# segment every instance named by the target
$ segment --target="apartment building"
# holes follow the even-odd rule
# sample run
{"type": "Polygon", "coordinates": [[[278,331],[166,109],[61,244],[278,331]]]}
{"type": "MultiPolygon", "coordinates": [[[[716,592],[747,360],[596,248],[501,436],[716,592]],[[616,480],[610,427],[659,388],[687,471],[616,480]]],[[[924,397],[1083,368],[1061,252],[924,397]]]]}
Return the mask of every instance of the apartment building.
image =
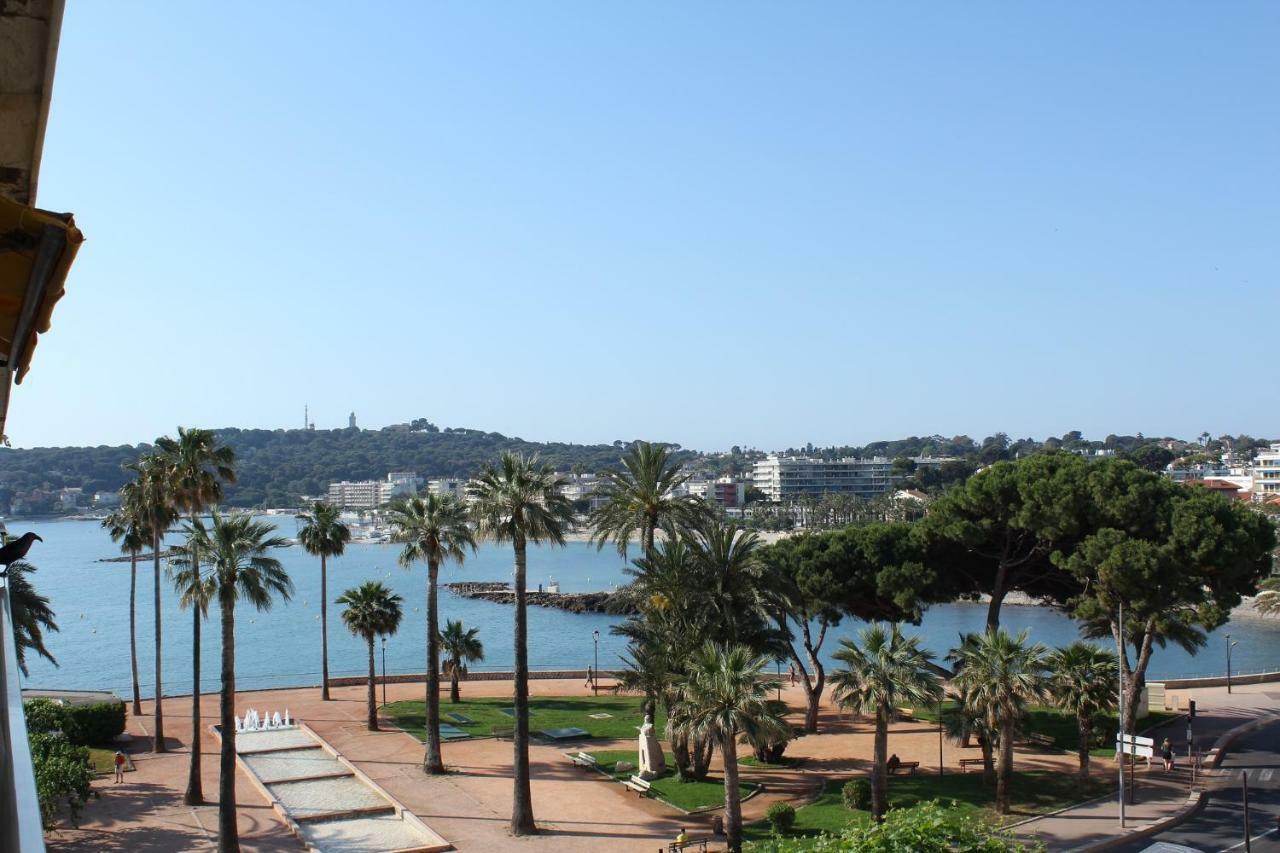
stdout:
{"type": "Polygon", "coordinates": [[[893,474],[893,461],[887,457],[853,458],[830,460],[796,456],[782,456],[774,454],[756,462],[753,469],[753,484],[773,502],[791,502],[804,495],[820,495],[827,493],[851,494],[864,498],[873,498],[889,490],[897,479],[893,474]]]}
{"type": "Polygon", "coordinates": [[[1258,500],[1264,500],[1276,496],[1280,496],[1280,443],[1272,443],[1268,451],[1261,451],[1255,456],[1253,468],[1253,491],[1258,500]]]}

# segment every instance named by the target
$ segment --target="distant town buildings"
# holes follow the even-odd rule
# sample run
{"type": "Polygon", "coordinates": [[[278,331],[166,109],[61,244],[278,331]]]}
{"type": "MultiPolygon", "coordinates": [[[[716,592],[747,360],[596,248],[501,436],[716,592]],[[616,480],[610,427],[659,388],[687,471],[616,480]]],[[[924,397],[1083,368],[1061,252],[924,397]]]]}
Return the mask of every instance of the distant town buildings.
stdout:
{"type": "Polygon", "coordinates": [[[1260,452],[1255,456],[1253,470],[1253,491],[1259,500],[1267,500],[1276,496],[1280,496],[1280,443],[1270,444],[1269,450],[1260,452]]]}
{"type": "Polygon", "coordinates": [[[462,500],[466,500],[466,492],[467,480],[459,478],[434,478],[427,481],[427,492],[440,497],[452,497],[462,500]]]}
{"type": "Polygon", "coordinates": [[[1274,443],[1266,450],[1255,451],[1251,459],[1239,450],[1228,450],[1219,457],[1189,464],[1178,460],[1166,466],[1165,475],[1176,482],[1199,485],[1230,497],[1261,502],[1280,498],[1280,443],[1274,443]]]}
{"type": "Polygon", "coordinates": [[[417,494],[422,487],[423,479],[413,472],[390,472],[385,480],[353,481],[343,481],[329,484],[327,499],[329,503],[339,507],[353,509],[370,509],[383,506],[399,498],[417,494]]]}

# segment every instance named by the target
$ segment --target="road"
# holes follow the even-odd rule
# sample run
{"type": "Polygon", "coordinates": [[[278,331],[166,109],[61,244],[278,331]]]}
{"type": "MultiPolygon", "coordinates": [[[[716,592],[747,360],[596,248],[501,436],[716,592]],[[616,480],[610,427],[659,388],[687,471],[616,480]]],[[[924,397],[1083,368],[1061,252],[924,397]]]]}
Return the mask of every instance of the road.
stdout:
{"type": "Polygon", "coordinates": [[[1117,848],[1124,853],[1136,853],[1159,841],[1182,845],[1208,853],[1223,851],[1238,853],[1244,850],[1244,827],[1241,776],[1248,773],[1252,853],[1280,853],[1280,833],[1276,829],[1280,814],[1280,723],[1275,723],[1242,738],[1232,745],[1222,766],[1223,776],[1218,780],[1205,808],[1189,820],[1157,836],[1117,848]]]}

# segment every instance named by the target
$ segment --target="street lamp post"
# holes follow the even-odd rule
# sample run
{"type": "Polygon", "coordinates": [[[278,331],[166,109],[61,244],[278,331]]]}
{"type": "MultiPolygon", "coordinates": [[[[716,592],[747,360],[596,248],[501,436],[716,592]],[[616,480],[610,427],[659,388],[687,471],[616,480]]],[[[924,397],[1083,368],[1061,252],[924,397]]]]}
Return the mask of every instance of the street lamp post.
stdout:
{"type": "Polygon", "coordinates": [[[381,638],[382,675],[382,703],[384,707],[387,703],[386,690],[387,681],[386,680],[386,637],[384,634],[381,638]]]}
{"type": "Polygon", "coordinates": [[[1231,634],[1226,634],[1225,639],[1227,644],[1226,653],[1226,686],[1228,694],[1232,694],[1232,677],[1231,662],[1232,650],[1238,643],[1231,640],[1231,634]]]}
{"type": "Polygon", "coordinates": [[[593,695],[598,695],[598,680],[599,676],[598,647],[600,634],[598,629],[593,631],[594,651],[594,666],[592,680],[592,685],[593,695]]]}

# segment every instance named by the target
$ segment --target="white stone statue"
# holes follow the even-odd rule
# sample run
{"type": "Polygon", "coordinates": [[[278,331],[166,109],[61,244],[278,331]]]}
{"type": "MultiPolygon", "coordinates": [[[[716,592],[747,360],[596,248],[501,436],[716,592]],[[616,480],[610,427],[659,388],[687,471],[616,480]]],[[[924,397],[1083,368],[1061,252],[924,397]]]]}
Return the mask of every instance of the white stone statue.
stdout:
{"type": "Polygon", "coordinates": [[[646,780],[662,774],[665,770],[665,757],[657,736],[651,714],[646,714],[645,719],[639,734],[639,775],[646,780]]]}

